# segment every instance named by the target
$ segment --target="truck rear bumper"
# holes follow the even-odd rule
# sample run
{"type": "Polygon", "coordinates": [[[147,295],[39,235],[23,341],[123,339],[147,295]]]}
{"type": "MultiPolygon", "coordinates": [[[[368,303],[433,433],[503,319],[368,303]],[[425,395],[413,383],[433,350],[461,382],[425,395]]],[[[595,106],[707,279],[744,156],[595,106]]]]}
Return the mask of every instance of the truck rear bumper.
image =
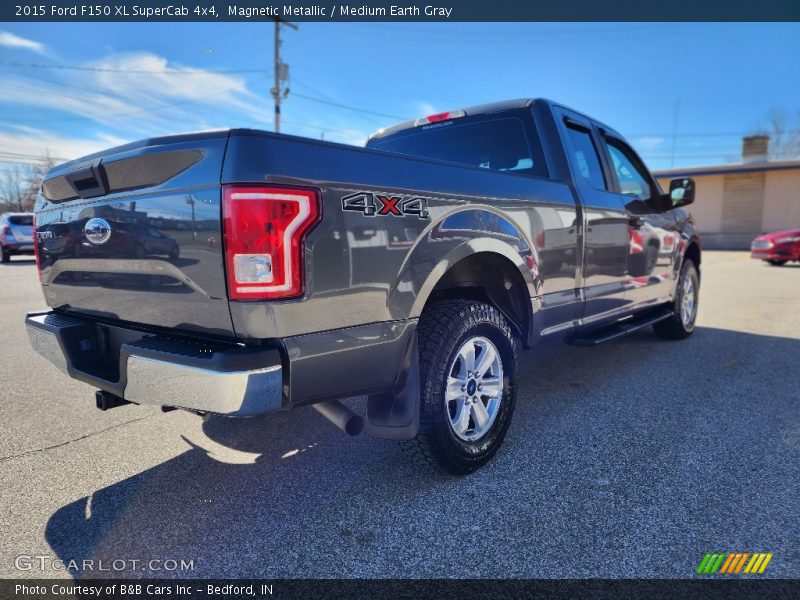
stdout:
{"type": "Polygon", "coordinates": [[[33,348],[66,374],[134,403],[176,407],[231,416],[252,416],[281,409],[284,405],[283,369],[278,349],[256,349],[210,343],[182,341],[50,312],[28,313],[26,320],[27,331],[33,348]]]}

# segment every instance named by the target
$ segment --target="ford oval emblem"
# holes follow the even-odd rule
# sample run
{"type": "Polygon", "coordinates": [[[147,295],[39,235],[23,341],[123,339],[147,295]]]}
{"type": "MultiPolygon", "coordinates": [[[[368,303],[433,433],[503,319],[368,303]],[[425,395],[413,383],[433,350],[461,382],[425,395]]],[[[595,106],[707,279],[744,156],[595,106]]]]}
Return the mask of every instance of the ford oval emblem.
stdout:
{"type": "Polygon", "coordinates": [[[91,243],[97,245],[105,243],[111,237],[111,228],[109,223],[105,219],[99,218],[92,218],[84,225],[84,234],[87,240],[91,243]]]}

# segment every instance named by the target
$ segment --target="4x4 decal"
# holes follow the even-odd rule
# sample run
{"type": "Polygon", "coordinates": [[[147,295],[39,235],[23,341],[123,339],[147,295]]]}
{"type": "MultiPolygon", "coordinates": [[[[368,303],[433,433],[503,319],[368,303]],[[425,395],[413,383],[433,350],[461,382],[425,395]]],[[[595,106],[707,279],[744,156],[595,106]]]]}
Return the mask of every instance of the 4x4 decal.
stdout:
{"type": "Polygon", "coordinates": [[[405,197],[388,194],[356,193],[342,197],[342,209],[346,211],[353,211],[360,212],[366,216],[416,216],[421,219],[428,219],[427,198],[417,197],[405,197]]]}

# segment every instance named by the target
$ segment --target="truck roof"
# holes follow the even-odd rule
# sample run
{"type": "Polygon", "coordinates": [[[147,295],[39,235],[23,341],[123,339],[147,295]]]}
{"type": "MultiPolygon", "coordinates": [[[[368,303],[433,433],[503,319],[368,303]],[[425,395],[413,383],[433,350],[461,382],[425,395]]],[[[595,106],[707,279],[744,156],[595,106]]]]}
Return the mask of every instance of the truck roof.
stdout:
{"type": "MultiPolygon", "coordinates": [[[[529,108],[535,103],[543,103],[552,106],[559,106],[581,115],[594,122],[608,132],[621,137],[617,131],[594,118],[570,107],[544,98],[524,98],[481,104],[448,112],[459,112],[468,117],[505,111],[529,108]]],[[[424,122],[419,119],[405,121],[396,125],[379,130],[370,135],[369,141],[418,126],[424,122]]]]}
{"type": "MultiPolygon", "coordinates": [[[[477,105],[461,109],[465,114],[465,116],[471,116],[524,108],[530,107],[535,100],[531,98],[526,98],[522,99],[518,99],[494,102],[477,105]]],[[[393,126],[381,129],[370,135],[369,140],[395,133],[402,130],[412,128],[418,125],[418,119],[412,119],[393,126]]]]}

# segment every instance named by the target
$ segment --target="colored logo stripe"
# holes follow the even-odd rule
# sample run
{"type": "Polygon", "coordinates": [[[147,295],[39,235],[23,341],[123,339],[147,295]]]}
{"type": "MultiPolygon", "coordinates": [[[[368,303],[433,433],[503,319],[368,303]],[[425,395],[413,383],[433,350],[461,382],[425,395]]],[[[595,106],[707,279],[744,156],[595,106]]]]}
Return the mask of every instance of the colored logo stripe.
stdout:
{"type": "Polygon", "coordinates": [[[722,574],[729,574],[738,573],[741,569],[745,561],[750,556],[749,553],[729,553],[724,565],[720,572],[722,574]]]}
{"type": "Polygon", "coordinates": [[[732,553],[729,553],[724,563],[720,572],[722,573],[726,573],[734,561],[736,555],[732,553]]]}
{"type": "Polygon", "coordinates": [[[757,553],[754,554],[744,571],[746,573],[759,574],[763,573],[767,565],[770,561],[774,553],[757,553]]]}
{"type": "Polygon", "coordinates": [[[751,574],[762,574],[773,556],[773,553],[706,553],[696,571],[699,574],[738,574],[742,573],[751,574]]]}
{"type": "Polygon", "coordinates": [[[713,574],[717,572],[725,556],[723,553],[707,553],[697,569],[697,574],[713,574]]]}

